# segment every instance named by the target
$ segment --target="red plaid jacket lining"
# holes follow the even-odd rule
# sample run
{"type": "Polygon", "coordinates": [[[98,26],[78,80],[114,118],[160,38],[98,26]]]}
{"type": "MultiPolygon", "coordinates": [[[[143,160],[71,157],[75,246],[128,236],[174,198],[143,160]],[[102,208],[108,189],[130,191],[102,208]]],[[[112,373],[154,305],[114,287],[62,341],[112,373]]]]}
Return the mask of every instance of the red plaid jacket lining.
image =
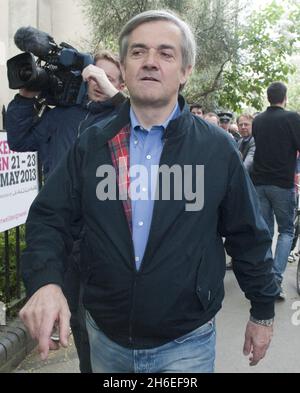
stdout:
{"type": "Polygon", "coordinates": [[[111,154],[113,164],[116,171],[117,177],[117,182],[119,189],[119,199],[122,200],[124,210],[129,227],[132,232],[132,214],[131,201],[128,194],[130,182],[129,175],[129,155],[130,133],[130,124],[129,124],[120,130],[121,131],[113,138],[108,142],[111,154]]]}

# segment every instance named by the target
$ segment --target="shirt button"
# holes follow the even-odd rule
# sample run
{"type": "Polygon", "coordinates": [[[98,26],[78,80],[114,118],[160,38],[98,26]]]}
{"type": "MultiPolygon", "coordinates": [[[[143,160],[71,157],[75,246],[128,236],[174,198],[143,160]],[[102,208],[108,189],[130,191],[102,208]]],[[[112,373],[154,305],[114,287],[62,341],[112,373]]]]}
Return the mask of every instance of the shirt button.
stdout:
{"type": "Polygon", "coordinates": [[[152,156],[150,155],[148,155],[146,156],[147,160],[151,160],[152,158],[152,156]]]}
{"type": "Polygon", "coordinates": [[[147,190],[146,186],[145,188],[144,186],[142,189],[142,192],[146,192],[147,190]]]}
{"type": "Polygon", "coordinates": [[[138,144],[138,140],[134,140],[134,144],[137,145],[138,144]]]}
{"type": "Polygon", "coordinates": [[[139,262],[140,260],[140,258],[139,257],[135,257],[135,262],[139,262]]]}
{"type": "Polygon", "coordinates": [[[142,222],[141,220],[139,223],[138,221],[138,226],[142,227],[144,224],[143,220],[142,222]]]}

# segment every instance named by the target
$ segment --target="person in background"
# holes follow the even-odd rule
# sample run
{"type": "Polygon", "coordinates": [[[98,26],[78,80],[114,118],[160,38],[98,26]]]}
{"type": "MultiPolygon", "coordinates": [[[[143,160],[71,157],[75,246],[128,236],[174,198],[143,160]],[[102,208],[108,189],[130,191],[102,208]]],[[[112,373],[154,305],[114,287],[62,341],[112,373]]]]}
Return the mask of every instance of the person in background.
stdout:
{"type": "Polygon", "coordinates": [[[294,178],[296,171],[297,154],[300,149],[300,115],[295,112],[288,111],[285,109],[287,101],[287,87],[282,82],[272,82],[267,90],[267,95],[270,106],[263,112],[255,117],[253,122],[252,129],[256,147],[251,175],[252,179],[257,191],[260,200],[261,210],[264,218],[269,228],[272,238],[274,235],[274,216],[277,222],[279,235],[276,243],[276,247],[274,259],[274,271],[277,282],[280,288],[279,299],[284,300],[286,296],[282,286],[283,278],[292,244],[294,234],[295,196],[294,178]]]}
{"type": "Polygon", "coordinates": [[[220,123],[220,127],[224,129],[225,131],[229,132],[230,124],[232,120],[233,116],[231,112],[219,112],[218,115],[220,123]]]}
{"type": "Polygon", "coordinates": [[[190,107],[190,111],[195,115],[200,117],[203,118],[203,114],[204,115],[202,106],[199,104],[192,104],[190,107]]]}
{"type": "MultiPolygon", "coordinates": [[[[41,117],[37,116],[35,97],[39,94],[22,88],[7,108],[7,130],[8,142],[11,149],[18,152],[29,151],[37,151],[41,159],[46,183],[77,138],[87,127],[95,123],[108,120],[116,113],[119,105],[126,100],[122,92],[125,86],[122,78],[118,56],[108,51],[104,50],[95,55],[95,65],[89,65],[83,71],[82,75],[87,84],[87,95],[82,105],[76,105],[68,107],[57,107],[53,109],[47,108],[41,117]]],[[[86,273],[86,269],[80,262],[80,240],[75,240],[72,253],[67,257],[68,263],[65,269],[64,292],[67,298],[71,312],[71,326],[75,344],[79,358],[81,372],[86,373],[91,372],[89,342],[85,322],[85,312],[82,306],[82,282],[86,273]]]]}
{"type": "Polygon", "coordinates": [[[204,120],[205,120],[209,122],[218,126],[220,126],[220,123],[219,118],[217,114],[213,112],[209,112],[207,113],[203,116],[204,120]]]}
{"type": "Polygon", "coordinates": [[[230,136],[236,140],[237,143],[238,138],[233,137],[235,136],[230,131],[230,126],[233,118],[233,114],[230,112],[219,112],[218,114],[220,123],[220,127],[227,132],[230,136]]]}
{"type": "Polygon", "coordinates": [[[229,128],[229,133],[232,134],[236,142],[238,142],[241,138],[241,136],[239,132],[238,126],[235,122],[231,122],[229,128]]]}
{"type": "Polygon", "coordinates": [[[239,133],[241,135],[241,139],[238,142],[238,147],[240,151],[245,167],[249,173],[252,171],[253,162],[255,150],[255,141],[252,135],[252,126],[253,118],[250,114],[244,113],[238,117],[237,122],[239,133]]]}

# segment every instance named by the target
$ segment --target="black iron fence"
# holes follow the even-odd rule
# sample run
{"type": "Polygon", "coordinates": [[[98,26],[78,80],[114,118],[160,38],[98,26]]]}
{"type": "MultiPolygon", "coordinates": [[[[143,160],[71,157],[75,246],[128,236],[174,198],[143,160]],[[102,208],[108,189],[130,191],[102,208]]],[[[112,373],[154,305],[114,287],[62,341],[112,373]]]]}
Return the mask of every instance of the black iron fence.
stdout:
{"type": "MultiPolygon", "coordinates": [[[[0,302],[6,303],[5,304],[8,316],[12,315],[16,311],[18,311],[25,299],[25,292],[21,277],[20,268],[20,255],[25,246],[25,225],[22,225],[1,233],[0,234],[0,302]]],[[[42,176],[41,165],[38,159],[39,187],[41,187],[42,183],[42,176]]],[[[5,115],[6,113],[4,105],[2,109],[3,128],[5,131],[5,115]]]]}
{"type": "Polygon", "coordinates": [[[0,238],[1,266],[0,267],[0,300],[5,303],[8,314],[12,313],[21,305],[25,298],[25,293],[21,278],[20,269],[20,257],[21,251],[25,246],[25,229],[23,225],[1,233],[0,238]]]}
{"type": "MultiPolygon", "coordinates": [[[[0,266],[0,301],[5,303],[8,314],[18,307],[20,303],[24,300],[25,294],[21,278],[20,269],[20,258],[21,250],[25,245],[25,231],[24,226],[19,226],[10,230],[0,233],[0,255],[1,259],[0,266]]],[[[2,117],[3,129],[5,129],[6,121],[6,114],[5,105],[2,108],[2,117]]]]}

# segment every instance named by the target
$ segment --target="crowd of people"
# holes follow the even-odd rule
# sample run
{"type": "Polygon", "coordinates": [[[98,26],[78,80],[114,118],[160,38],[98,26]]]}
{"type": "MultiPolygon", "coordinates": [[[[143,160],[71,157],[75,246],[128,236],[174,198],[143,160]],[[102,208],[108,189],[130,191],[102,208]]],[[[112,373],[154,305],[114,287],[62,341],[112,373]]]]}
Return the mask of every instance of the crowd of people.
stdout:
{"type": "Polygon", "coordinates": [[[285,110],[287,90],[283,83],[275,82],[268,89],[269,108],[254,118],[245,112],[239,116],[235,128],[232,112],[204,113],[200,105],[189,106],[180,93],[195,65],[196,50],[195,39],[188,25],[175,15],[164,11],[147,11],[134,17],[124,26],[119,39],[119,58],[106,50],[95,56],[95,65],[87,66],[82,75],[87,84],[87,96],[83,104],[65,108],[48,109],[40,118],[35,111],[38,93],[22,89],[8,107],[7,128],[9,146],[16,151],[38,151],[43,164],[45,184],[31,207],[27,221],[27,247],[22,257],[22,272],[29,299],[19,314],[32,335],[37,340],[42,359],[47,358],[50,349],[56,349],[59,345],[51,338],[54,326],[58,326],[60,345],[67,346],[70,320],[82,372],[213,372],[215,356],[215,316],[221,307],[224,294],[225,257],[224,248],[233,261],[233,270],[251,306],[243,350],[251,365],[256,365],[265,355],[272,338],[275,300],[283,294],[281,283],[291,245],[293,216],[295,207],[293,181],[297,152],[300,148],[300,115],[285,110]],[[167,184],[160,168],[173,168],[182,168],[185,176],[190,168],[190,191],[186,179],[179,186],[178,176],[168,177],[169,197],[155,194],[167,184]],[[201,175],[203,182],[203,203],[199,209],[187,209],[186,205],[199,181],[201,175]],[[278,223],[279,233],[274,261],[271,250],[275,214],[278,223]],[[133,198],[132,188],[137,176],[137,168],[142,179],[137,198],[133,198]],[[184,197],[178,198],[178,188],[184,188],[184,197]],[[122,92],[126,84],[129,100],[122,92]],[[151,169],[152,177],[146,176],[151,169]]]}
{"type": "MultiPolygon", "coordinates": [[[[236,123],[233,120],[233,112],[209,112],[205,113],[202,106],[199,104],[191,104],[190,107],[190,111],[197,116],[198,116],[209,122],[218,126],[228,132],[237,143],[238,149],[240,150],[242,159],[247,170],[250,173],[252,169],[254,155],[255,149],[255,143],[254,138],[252,135],[252,124],[254,119],[254,115],[247,113],[243,113],[237,117],[236,123]]],[[[255,117],[258,113],[256,111],[255,117]]]]}
{"type": "MultiPolygon", "coordinates": [[[[278,237],[276,244],[274,258],[274,270],[276,279],[280,288],[279,299],[284,300],[286,296],[282,284],[284,272],[286,268],[294,236],[294,220],[296,212],[297,184],[299,162],[298,154],[300,143],[299,129],[300,125],[300,118],[297,113],[286,111],[287,95],[287,88],[282,82],[273,82],[267,90],[267,97],[270,105],[264,113],[256,112],[252,115],[248,113],[243,113],[237,117],[236,122],[233,122],[233,112],[204,113],[202,106],[198,104],[191,105],[190,110],[196,115],[208,121],[218,125],[231,135],[236,142],[244,165],[254,184],[259,198],[262,214],[268,226],[271,235],[273,240],[275,219],[278,227],[278,237]]],[[[228,266],[232,267],[232,260],[228,266]]]]}

